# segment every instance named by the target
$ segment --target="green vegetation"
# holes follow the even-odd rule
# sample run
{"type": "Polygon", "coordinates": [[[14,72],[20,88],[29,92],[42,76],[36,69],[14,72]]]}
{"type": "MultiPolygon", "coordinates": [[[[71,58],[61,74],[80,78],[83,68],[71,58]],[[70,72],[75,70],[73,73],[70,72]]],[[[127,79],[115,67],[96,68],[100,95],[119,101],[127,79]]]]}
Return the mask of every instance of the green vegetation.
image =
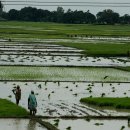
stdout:
{"type": "Polygon", "coordinates": [[[129,71],[130,73],[130,67],[114,67],[117,69],[125,71],[129,71]]]}
{"type": "MultiPolygon", "coordinates": [[[[53,23],[35,22],[0,22],[0,37],[3,38],[36,38],[43,39],[50,38],[54,39],[59,38],[68,38],[68,35],[77,35],[82,36],[82,35],[86,37],[87,36],[113,36],[111,37],[118,36],[130,36],[130,25],[99,25],[73,24],[61,24],[53,23]]],[[[70,36],[69,38],[71,38],[70,36]]]]}
{"type": "Polygon", "coordinates": [[[18,106],[15,104],[5,99],[0,99],[0,117],[16,117],[27,116],[28,114],[28,113],[25,109],[20,107],[21,106],[18,106]]]}
{"type": "Polygon", "coordinates": [[[109,43],[95,43],[97,44],[89,43],[56,43],[64,46],[68,46],[73,47],[75,48],[84,50],[84,53],[88,56],[128,56],[128,50],[130,53],[130,44],[128,43],[123,44],[109,43]]]}
{"type": "Polygon", "coordinates": [[[79,101],[89,104],[94,105],[101,107],[111,107],[121,109],[130,109],[130,98],[83,98],[79,101]]]}
{"type": "Polygon", "coordinates": [[[102,81],[106,82],[109,81],[122,82],[126,82],[130,81],[130,74],[129,72],[116,69],[112,68],[106,68],[88,67],[33,67],[23,66],[25,67],[17,66],[0,66],[0,80],[34,80],[53,81],[102,81]],[[104,78],[105,76],[109,76],[105,79],[104,78]]]}
{"type": "Polygon", "coordinates": [[[13,39],[14,38],[18,38],[26,39],[26,41],[37,39],[69,39],[72,41],[68,42],[60,42],[62,41],[55,43],[55,42],[51,44],[60,44],[60,45],[73,47],[84,50],[84,53],[89,56],[128,56],[128,51],[130,51],[130,43],[127,41],[115,41],[103,40],[83,41],[84,43],[83,42],[82,44],[82,39],[76,40],[80,43],[74,43],[76,39],[76,37],[81,36],[85,37],[96,36],[108,36],[112,37],[117,36],[115,37],[126,36],[130,36],[130,25],[96,25],[76,24],[61,24],[53,23],[35,22],[0,22],[0,38],[5,38],[5,39],[9,38],[13,39]]]}
{"type": "Polygon", "coordinates": [[[34,22],[43,21],[48,22],[65,23],[74,23],[79,24],[77,23],[90,24],[106,24],[110,25],[119,24],[129,24],[130,16],[127,14],[120,16],[119,13],[117,13],[110,9],[106,9],[97,13],[96,16],[89,11],[85,12],[80,10],[80,11],[77,10],[73,11],[70,9],[67,11],[63,11],[65,10],[61,7],[57,7],[57,10],[55,11],[44,10],[40,9],[40,10],[36,8],[32,7],[25,7],[20,10],[12,9],[11,10],[7,12],[2,12],[1,10],[1,17],[5,18],[6,20],[10,20],[15,21],[13,20],[22,21],[36,21],[34,22]]]}

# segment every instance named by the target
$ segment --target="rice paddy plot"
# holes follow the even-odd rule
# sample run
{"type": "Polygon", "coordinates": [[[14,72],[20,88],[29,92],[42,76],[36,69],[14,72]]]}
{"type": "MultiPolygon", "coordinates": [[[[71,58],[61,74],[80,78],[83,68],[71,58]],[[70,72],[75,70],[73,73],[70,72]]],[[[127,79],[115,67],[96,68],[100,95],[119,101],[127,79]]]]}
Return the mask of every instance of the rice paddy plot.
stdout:
{"type": "MultiPolygon", "coordinates": [[[[129,130],[130,128],[130,126],[127,124],[127,120],[109,120],[103,119],[105,120],[93,119],[81,119],[73,120],[75,119],[71,120],[59,119],[57,125],[57,127],[61,130],[111,130],[109,129],[114,130],[129,130]]],[[[47,120],[50,122],[55,125],[56,124],[56,120],[52,119],[51,120],[47,120]]]]}
{"type": "Polygon", "coordinates": [[[10,55],[6,55],[2,54],[4,55],[0,55],[0,65],[20,65],[39,66],[103,66],[103,67],[105,66],[110,67],[108,66],[114,67],[118,66],[122,66],[127,67],[125,66],[130,66],[130,58],[124,57],[115,57],[117,58],[112,57],[108,58],[100,57],[94,57],[76,56],[68,56],[70,55],[62,56],[54,56],[56,55],[48,56],[44,56],[43,54],[33,55],[10,55]]]}
{"type": "Polygon", "coordinates": [[[56,48],[60,47],[58,48],[62,47],[63,47],[63,46],[52,44],[45,43],[39,42],[34,42],[36,41],[31,42],[21,41],[15,41],[11,42],[7,41],[0,41],[0,45],[1,49],[3,46],[3,48],[6,47],[38,47],[38,46],[46,48],[44,47],[58,47],[56,48]]]}
{"type": "Polygon", "coordinates": [[[0,126],[1,130],[48,130],[46,128],[42,126],[38,123],[33,120],[25,119],[0,119],[0,126]]]}
{"type": "Polygon", "coordinates": [[[28,45],[24,44],[26,45],[21,44],[17,45],[9,45],[3,44],[5,45],[0,45],[0,49],[6,48],[10,50],[10,49],[14,48],[21,49],[40,49],[38,48],[43,49],[49,49],[47,50],[51,49],[55,49],[53,48],[58,49],[64,50],[62,49],[67,50],[77,50],[77,49],[69,47],[58,46],[54,45],[56,46],[47,45],[49,46],[42,44],[44,45],[35,44],[31,45],[27,44],[28,45]]]}
{"type": "MultiPolygon", "coordinates": [[[[100,36],[94,37],[95,36],[91,37],[83,37],[85,36],[81,37],[72,37],[68,39],[67,38],[63,39],[63,37],[61,38],[57,38],[53,37],[55,38],[52,37],[52,39],[47,38],[43,37],[45,38],[40,37],[42,38],[38,37],[40,38],[34,38],[29,35],[30,36],[26,38],[26,35],[28,34],[15,34],[16,37],[13,38],[12,36],[13,41],[17,41],[17,40],[21,41],[25,41],[25,42],[29,41],[32,42],[30,41],[34,42],[32,41],[38,42],[53,43],[61,42],[70,43],[85,43],[83,44],[92,43],[98,43],[96,44],[101,43],[106,43],[106,41],[110,43],[110,44],[114,42],[114,43],[119,44],[124,44],[121,42],[129,42],[130,37],[111,37],[113,36],[105,37],[100,36]],[[22,36],[25,35],[25,37],[24,38],[20,36],[22,36]],[[19,38],[16,38],[17,37],[19,38]]],[[[2,40],[0,41],[5,41],[5,42],[9,40],[2,40]]]]}
{"type": "Polygon", "coordinates": [[[94,81],[109,82],[107,81],[114,82],[130,82],[130,74],[129,72],[111,68],[100,68],[84,67],[86,68],[78,67],[37,67],[13,66],[0,66],[0,80],[15,80],[13,81],[20,80],[26,80],[30,81],[34,80],[49,81],[94,81]]]}
{"type": "Polygon", "coordinates": [[[82,50],[71,49],[70,51],[70,49],[68,50],[60,49],[56,48],[58,49],[53,48],[49,49],[41,49],[27,48],[8,48],[10,49],[4,48],[0,48],[0,51],[4,51],[8,50],[13,51],[33,51],[42,52],[40,51],[45,52],[82,52],[82,50]]]}
{"type": "Polygon", "coordinates": [[[26,51],[29,52],[27,51],[34,52],[32,51],[37,52],[64,52],[68,53],[66,52],[78,53],[82,51],[83,50],[79,50],[71,47],[64,47],[59,45],[47,44],[45,42],[43,43],[37,43],[21,42],[0,42],[1,43],[0,46],[0,52],[12,51],[12,52],[16,51],[14,52],[18,51],[16,52],[20,51],[20,52],[22,51],[26,53],[26,51]]]}
{"type": "Polygon", "coordinates": [[[85,104],[80,103],[80,99],[86,97],[102,97],[103,92],[105,97],[125,97],[130,96],[130,92],[129,83],[100,83],[88,82],[90,83],[83,82],[85,83],[79,82],[0,82],[0,98],[5,98],[12,101],[13,102],[15,102],[15,98],[12,92],[12,89],[18,85],[21,87],[22,93],[22,98],[20,102],[20,105],[25,108],[28,109],[27,103],[29,94],[30,94],[31,90],[34,90],[38,103],[38,115],[47,116],[51,116],[49,117],[56,116],[58,117],[63,116],[75,116],[79,117],[88,116],[128,116],[130,111],[128,110],[126,111],[110,109],[101,108],[89,106],[85,104]]]}
{"type": "Polygon", "coordinates": [[[27,56],[32,55],[38,56],[36,55],[47,56],[71,56],[69,55],[74,56],[82,56],[83,54],[75,52],[75,53],[70,52],[72,53],[70,53],[66,52],[68,53],[62,52],[43,52],[29,51],[31,52],[27,51],[13,51],[8,50],[4,51],[0,51],[0,55],[29,55],[27,56]]]}

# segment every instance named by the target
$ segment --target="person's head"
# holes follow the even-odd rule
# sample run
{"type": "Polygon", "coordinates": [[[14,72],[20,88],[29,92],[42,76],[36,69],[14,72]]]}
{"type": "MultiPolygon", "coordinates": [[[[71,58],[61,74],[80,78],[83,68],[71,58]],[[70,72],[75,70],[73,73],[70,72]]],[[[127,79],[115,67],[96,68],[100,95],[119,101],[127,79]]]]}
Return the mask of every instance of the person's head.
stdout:
{"type": "Polygon", "coordinates": [[[31,94],[34,94],[34,91],[32,89],[31,94]]]}
{"type": "Polygon", "coordinates": [[[21,86],[17,85],[17,89],[20,89],[20,87],[21,86]]]}

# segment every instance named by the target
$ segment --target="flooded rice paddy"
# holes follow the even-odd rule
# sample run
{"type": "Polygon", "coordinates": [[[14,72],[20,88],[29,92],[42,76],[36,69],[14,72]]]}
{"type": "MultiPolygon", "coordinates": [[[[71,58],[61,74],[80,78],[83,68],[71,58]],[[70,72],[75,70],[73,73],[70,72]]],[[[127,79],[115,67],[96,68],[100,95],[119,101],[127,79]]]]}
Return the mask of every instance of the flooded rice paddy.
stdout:
{"type": "Polygon", "coordinates": [[[0,119],[0,129],[3,130],[48,130],[46,128],[42,126],[38,123],[33,120],[23,119],[0,119]]]}
{"type": "Polygon", "coordinates": [[[65,47],[58,45],[53,45],[38,43],[25,43],[11,42],[1,42],[0,47],[0,65],[18,65],[41,66],[105,66],[109,67],[122,66],[127,67],[125,66],[130,66],[130,58],[126,57],[107,57],[109,58],[103,57],[88,57],[81,54],[82,50],[80,50],[73,48],[69,47],[65,47]]]}
{"type": "Polygon", "coordinates": [[[84,82],[85,83],[79,82],[29,82],[0,82],[0,98],[5,98],[15,102],[15,98],[11,90],[19,84],[22,90],[22,98],[20,102],[20,105],[27,109],[27,105],[28,97],[32,89],[33,91],[34,89],[38,102],[38,115],[54,117],[67,116],[75,116],[79,117],[86,116],[121,116],[125,115],[128,116],[130,111],[123,111],[108,109],[110,110],[104,109],[106,108],[102,109],[94,107],[84,104],[80,103],[80,99],[84,97],[102,97],[103,92],[104,93],[104,97],[130,97],[130,84],[128,83],[100,83],[88,82],[90,83],[84,82]]]}
{"type": "MultiPolygon", "coordinates": [[[[12,91],[18,84],[21,88],[22,92],[22,97],[20,103],[21,106],[27,109],[28,97],[31,91],[34,90],[36,97],[38,101],[38,111],[37,115],[43,116],[54,117],[59,117],[59,118],[63,116],[78,117],[94,116],[98,117],[113,116],[130,116],[130,110],[116,110],[109,108],[100,108],[81,103],[79,99],[86,97],[130,97],[130,73],[112,68],[106,68],[104,67],[130,66],[130,58],[126,57],[111,57],[107,58],[101,57],[88,57],[83,55],[83,51],[73,48],[69,47],[65,47],[58,45],[46,44],[52,42],[62,41],[67,42],[73,41],[73,43],[82,42],[97,42],[106,40],[110,42],[114,41],[118,41],[118,44],[120,44],[122,40],[127,42],[130,38],[101,38],[97,37],[87,38],[79,37],[75,39],[56,39],[50,40],[46,39],[44,40],[45,44],[39,43],[43,41],[39,41],[38,43],[11,42],[4,40],[0,40],[0,72],[1,76],[0,89],[0,98],[5,98],[15,103],[15,98],[12,91]],[[26,76],[31,74],[35,77],[31,79],[26,76]],[[19,80],[28,80],[27,82],[19,80]],[[5,80],[13,80],[11,81],[3,81],[5,80]],[[3,67],[6,65],[8,67],[3,67]],[[20,76],[24,76],[21,78],[20,76]],[[74,67],[67,67],[72,66],[74,67]]],[[[107,130],[111,129],[114,130],[127,130],[130,128],[127,123],[127,120],[113,120],[79,119],[75,120],[69,119],[68,120],[62,119],[58,119],[57,121],[53,119],[46,120],[54,125],[55,125],[61,130],[107,130]]],[[[13,130],[48,130],[34,121],[25,119],[0,119],[0,129],[13,130]]],[[[51,29],[46,31],[52,31],[51,29]]]]}
{"type": "MultiPolygon", "coordinates": [[[[89,121],[84,119],[70,120],[68,120],[60,119],[58,123],[58,126],[57,127],[61,130],[65,130],[70,128],[72,130],[124,130],[122,129],[127,130],[129,130],[130,128],[130,127],[127,123],[127,120],[95,120],[91,119],[93,120],[90,119],[89,121]]],[[[54,124],[57,122],[54,120],[48,120],[53,124],[54,124]]]]}
{"type": "MultiPolygon", "coordinates": [[[[93,36],[88,37],[90,36],[86,37],[82,36],[83,37],[77,37],[73,36],[68,39],[60,38],[61,39],[56,38],[55,40],[55,38],[51,39],[44,39],[36,38],[38,39],[34,38],[30,38],[29,39],[28,34],[16,34],[15,33],[16,37],[18,36],[16,35],[20,36],[18,37],[20,38],[14,38],[12,39],[15,41],[28,41],[32,42],[30,41],[35,42],[33,41],[37,42],[52,43],[62,42],[71,43],[86,43],[84,44],[91,43],[98,43],[96,44],[101,43],[106,43],[106,41],[110,43],[114,43],[113,42],[117,44],[124,44],[125,41],[126,43],[129,42],[130,38],[130,37],[109,37],[105,36],[107,37],[103,36],[105,37],[95,36],[91,37],[93,36]],[[21,37],[20,37],[21,36],[19,35],[24,36],[26,37],[27,35],[27,38],[21,37]]],[[[0,40],[3,41],[9,41],[7,40],[0,40]]]]}
{"type": "Polygon", "coordinates": [[[76,56],[76,54],[72,55],[74,56],[69,56],[70,53],[65,56],[54,56],[54,53],[52,53],[52,56],[46,56],[44,52],[43,54],[39,55],[40,54],[30,55],[32,54],[27,55],[23,54],[19,55],[15,54],[1,54],[0,57],[0,65],[20,65],[39,66],[104,66],[111,67],[122,66],[127,67],[125,66],[130,66],[130,58],[124,57],[125,58],[119,57],[116,58],[112,57],[108,58],[100,57],[85,57],[81,55],[82,56],[76,56]]]}

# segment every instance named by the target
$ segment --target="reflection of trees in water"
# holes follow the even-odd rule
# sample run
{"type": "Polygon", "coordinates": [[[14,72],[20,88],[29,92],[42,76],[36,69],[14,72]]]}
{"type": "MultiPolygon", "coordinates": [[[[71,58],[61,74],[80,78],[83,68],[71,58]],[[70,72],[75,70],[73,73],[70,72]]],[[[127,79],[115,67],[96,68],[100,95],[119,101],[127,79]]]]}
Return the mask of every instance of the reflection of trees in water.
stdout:
{"type": "Polygon", "coordinates": [[[36,121],[35,121],[31,119],[30,118],[28,125],[27,130],[36,130],[36,121]]]}

